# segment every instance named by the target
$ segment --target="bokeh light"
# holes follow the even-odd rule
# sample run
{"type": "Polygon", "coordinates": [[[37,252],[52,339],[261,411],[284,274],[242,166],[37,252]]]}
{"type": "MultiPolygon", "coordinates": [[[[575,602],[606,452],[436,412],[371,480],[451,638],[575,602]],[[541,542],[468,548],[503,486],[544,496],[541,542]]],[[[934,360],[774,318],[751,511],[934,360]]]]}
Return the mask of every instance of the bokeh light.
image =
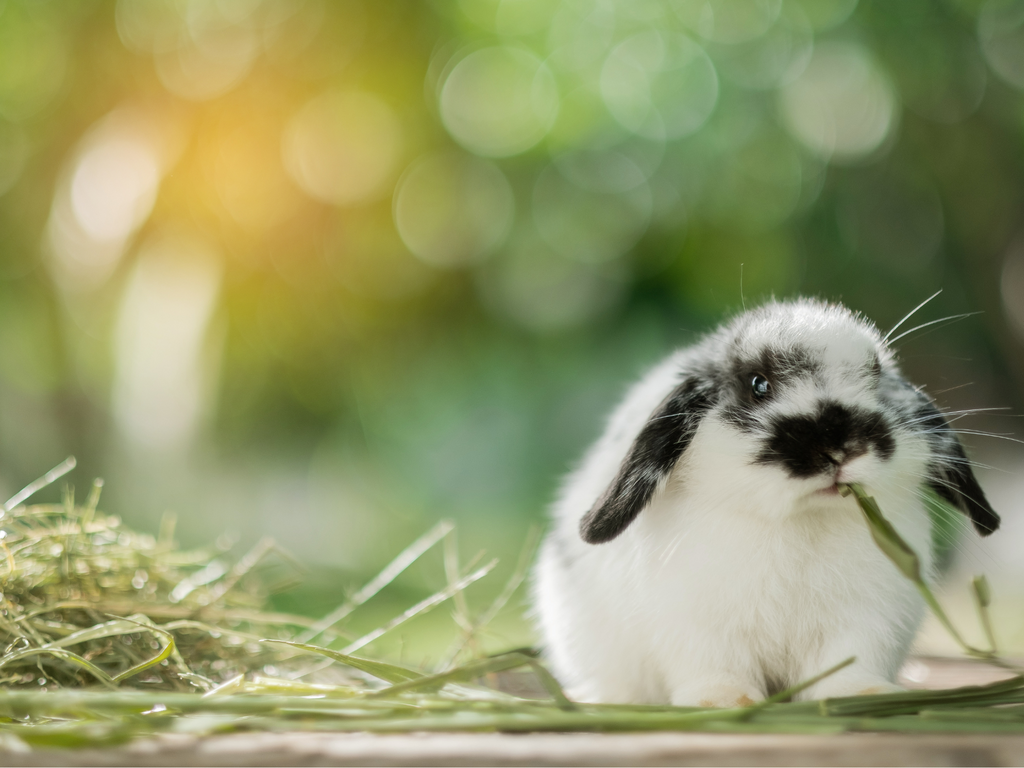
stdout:
{"type": "Polygon", "coordinates": [[[443,153],[418,159],[406,172],[399,183],[394,200],[394,220],[401,238],[412,252],[426,263],[443,268],[469,264],[490,253],[501,244],[509,232],[514,212],[514,197],[511,187],[500,170],[488,162],[455,153],[443,153]]]}
{"type": "Polygon", "coordinates": [[[233,220],[246,229],[261,233],[286,221],[294,214],[299,205],[299,194],[289,179],[281,159],[279,125],[263,123],[254,125],[225,125],[223,130],[209,137],[204,154],[205,172],[217,194],[218,199],[233,220]]]}
{"type": "Polygon", "coordinates": [[[558,89],[550,72],[544,63],[529,51],[509,46],[482,49],[466,55],[449,72],[440,92],[440,112],[445,127],[458,142],[471,151],[484,156],[503,157],[519,154],[533,147],[546,135],[557,115],[559,104],[558,89]]]}
{"type": "Polygon", "coordinates": [[[170,116],[128,106],[118,109],[101,119],[86,135],[64,169],[53,202],[46,236],[54,277],[67,294],[86,292],[104,283],[116,268],[132,236],[147,219],[155,203],[161,178],[175,158],[177,139],[170,116]]]}
{"type": "Polygon", "coordinates": [[[614,39],[616,20],[616,3],[612,0],[599,0],[595,2],[559,3],[548,32],[548,45],[551,63],[560,70],[572,72],[583,72],[598,65],[609,49],[614,39]]]}
{"type": "Polygon", "coordinates": [[[303,106],[288,125],[284,135],[283,154],[289,174],[304,191],[315,199],[338,205],[347,205],[378,197],[387,190],[401,152],[401,127],[393,111],[383,101],[371,94],[359,92],[334,92],[320,95],[303,106]]]}
{"type": "Polygon", "coordinates": [[[136,0],[123,0],[118,5],[117,19],[119,31],[125,44],[137,51],[152,53],[159,81],[172,93],[190,100],[208,100],[223,94],[239,84],[248,74],[260,52],[262,10],[280,3],[255,0],[233,0],[218,2],[156,0],[141,3],[136,0]]]}
{"type": "Polygon", "coordinates": [[[715,53],[718,70],[724,78],[745,88],[758,89],[769,89],[788,84],[802,73],[806,67],[813,50],[813,31],[802,6],[788,1],[775,16],[773,22],[762,34],[740,44],[716,46],[715,53]]]}
{"type": "Polygon", "coordinates": [[[897,117],[895,95],[885,74],[862,47],[852,43],[838,42],[818,46],[802,75],[782,91],[780,105],[785,123],[796,137],[818,156],[840,161],[857,159],[877,149],[889,134],[897,117]]]}
{"type": "MultiPolygon", "coordinates": [[[[698,31],[703,38],[712,42],[732,45],[747,42],[764,35],[777,19],[783,5],[782,0],[707,0],[701,4],[692,4],[689,14],[693,14],[694,6],[699,7],[699,14],[696,19],[698,31]]],[[[677,12],[686,6],[677,6],[677,12]]]]}
{"type": "Polygon", "coordinates": [[[718,80],[714,65],[700,46],[685,35],[650,31],[634,35],[617,46],[607,58],[601,72],[601,93],[610,112],[625,128],[646,138],[655,140],[676,139],[692,134],[704,124],[713,110],[718,97],[718,80]]]}
{"type": "Polygon", "coordinates": [[[986,59],[994,71],[1007,82],[1020,89],[1024,89],[1024,3],[1017,0],[990,0],[982,7],[978,20],[978,34],[986,59]]]}
{"type": "Polygon", "coordinates": [[[210,320],[216,305],[220,279],[218,258],[209,245],[193,237],[167,233],[143,244],[127,285],[119,311],[115,340],[116,361],[113,388],[113,413],[122,433],[130,443],[150,449],[166,449],[186,442],[194,436],[210,394],[211,374],[206,348],[210,320]]]}
{"type": "Polygon", "coordinates": [[[77,163],[70,184],[71,207],[77,222],[88,236],[98,241],[124,240],[148,215],[155,201],[160,172],[157,158],[152,149],[141,142],[126,138],[112,138],[88,149],[77,163]]]}

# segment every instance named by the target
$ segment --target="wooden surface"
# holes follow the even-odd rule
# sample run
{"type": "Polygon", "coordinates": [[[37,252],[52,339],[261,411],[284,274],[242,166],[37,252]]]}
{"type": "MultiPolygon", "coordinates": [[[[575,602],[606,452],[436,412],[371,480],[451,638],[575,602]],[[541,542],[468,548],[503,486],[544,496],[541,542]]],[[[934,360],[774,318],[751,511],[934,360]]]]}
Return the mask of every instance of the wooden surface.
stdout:
{"type": "MultiPolygon", "coordinates": [[[[598,766],[617,765],[656,766],[810,765],[861,766],[913,765],[928,766],[1024,766],[1024,736],[990,735],[947,735],[847,734],[827,736],[703,734],[699,733],[593,734],[424,734],[390,735],[311,733],[241,733],[207,737],[167,735],[111,749],[60,751],[30,751],[23,747],[0,752],[0,765],[151,766],[323,766],[334,765],[401,766],[534,765],[598,766]]],[[[1005,672],[972,662],[937,659],[913,659],[905,669],[900,681],[909,688],[944,688],[987,683],[1008,676],[1005,672]]]]}
{"type": "Polygon", "coordinates": [[[753,765],[776,766],[1017,766],[1024,765],[1024,736],[906,736],[891,734],[847,734],[828,736],[699,734],[695,733],[618,734],[544,734],[526,735],[482,734],[377,736],[361,734],[260,734],[227,735],[196,740],[185,736],[165,737],[113,750],[51,751],[2,755],[3,764],[41,766],[333,766],[617,766],[736,766],[753,765]]]}

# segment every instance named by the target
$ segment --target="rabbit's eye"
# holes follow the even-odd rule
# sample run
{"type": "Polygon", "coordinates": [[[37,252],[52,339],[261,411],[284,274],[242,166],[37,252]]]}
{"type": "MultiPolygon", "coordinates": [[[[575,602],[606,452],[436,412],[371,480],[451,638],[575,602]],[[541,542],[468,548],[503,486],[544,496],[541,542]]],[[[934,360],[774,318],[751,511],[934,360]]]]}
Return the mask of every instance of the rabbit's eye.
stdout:
{"type": "Polygon", "coordinates": [[[771,393],[771,385],[767,378],[760,374],[755,374],[751,380],[751,389],[755,398],[760,399],[766,398],[771,393]]]}

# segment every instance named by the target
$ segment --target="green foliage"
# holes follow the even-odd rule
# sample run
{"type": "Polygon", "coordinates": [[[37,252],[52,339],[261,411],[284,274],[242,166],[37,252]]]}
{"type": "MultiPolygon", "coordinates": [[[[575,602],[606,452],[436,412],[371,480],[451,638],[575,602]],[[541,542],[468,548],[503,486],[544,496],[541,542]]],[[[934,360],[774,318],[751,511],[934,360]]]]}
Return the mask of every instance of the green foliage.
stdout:
{"type": "MultiPolygon", "coordinates": [[[[187,471],[162,465],[145,414],[166,413],[170,431],[214,445],[211,473],[303,460],[336,448],[353,474],[375,478],[363,506],[464,519],[535,517],[561,468],[574,460],[626,380],[665,351],[749,302],[797,293],[840,298],[886,327],[938,286],[947,290],[929,310],[937,316],[982,308],[987,316],[918,340],[906,361],[912,379],[938,388],[971,381],[1000,404],[1014,403],[1019,293],[1013,240],[1024,170],[1018,147],[1023,115],[1015,20],[999,3],[850,0],[519,2],[402,3],[397,0],[264,1],[237,6],[129,0],[74,4],[7,0],[0,12],[0,356],[0,479],[11,486],[60,451],[88,455],[94,472],[112,478],[127,453],[176,488],[187,471]],[[153,178],[117,175],[125,139],[141,153],[124,167],[156,167],[153,178]],[[183,326],[195,322],[196,336],[171,344],[153,329],[183,326]],[[191,411],[174,398],[185,390],[200,403],[191,411]]],[[[132,508],[147,496],[127,471],[116,492],[132,508]]],[[[194,503],[198,520],[217,511],[204,497],[194,503]]],[[[182,527],[190,535],[202,525],[183,512],[182,527]]]]}

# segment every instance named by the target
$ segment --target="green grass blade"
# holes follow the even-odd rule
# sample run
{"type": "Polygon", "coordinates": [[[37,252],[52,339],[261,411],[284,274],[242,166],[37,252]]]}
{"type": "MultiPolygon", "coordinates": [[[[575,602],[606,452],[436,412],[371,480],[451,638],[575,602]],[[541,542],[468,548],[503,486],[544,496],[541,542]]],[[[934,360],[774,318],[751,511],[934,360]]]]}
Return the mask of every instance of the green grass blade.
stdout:
{"type": "Polygon", "coordinates": [[[314,625],[311,629],[298,637],[297,641],[307,643],[335,625],[393,581],[399,575],[454,528],[454,524],[449,521],[442,521],[410,545],[401,553],[373,579],[340,606],[314,625]]]}
{"type": "Polygon", "coordinates": [[[780,702],[787,702],[794,696],[852,664],[856,661],[856,657],[850,657],[813,677],[779,692],[748,708],[752,713],[780,702]]]}
{"type": "Polygon", "coordinates": [[[23,502],[39,491],[48,486],[65,475],[76,467],[77,462],[74,456],[69,456],[66,460],[24,488],[3,504],[3,512],[9,512],[23,502]]]}
{"type": "Polygon", "coordinates": [[[488,626],[502,610],[526,578],[536,550],[541,538],[541,530],[539,526],[530,526],[526,540],[521,550],[515,569],[502,590],[477,620],[456,639],[452,647],[443,657],[439,667],[443,670],[451,668],[475,635],[488,626]]]}
{"type": "Polygon", "coordinates": [[[86,671],[104,685],[111,688],[116,688],[114,680],[108,675],[92,663],[72,652],[58,648],[35,648],[9,653],[0,658],[0,668],[21,660],[35,656],[51,656],[86,671]]]}
{"type": "Polygon", "coordinates": [[[423,676],[417,679],[399,683],[381,691],[376,692],[371,696],[382,697],[418,690],[425,691],[434,691],[450,683],[469,682],[491,673],[511,670],[526,665],[530,665],[535,661],[531,656],[518,652],[512,652],[471,662],[445,672],[423,676]]]}
{"type": "Polygon", "coordinates": [[[418,680],[424,676],[411,670],[395,665],[358,658],[341,652],[309,644],[280,640],[266,639],[261,642],[284,645],[323,656],[360,670],[386,682],[395,684],[418,680]]]}
{"type": "Polygon", "coordinates": [[[972,581],[972,591],[978,614],[986,639],[993,654],[997,653],[997,646],[991,621],[991,617],[988,609],[991,603],[991,591],[985,575],[977,575],[972,581]]]}
{"type": "Polygon", "coordinates": [[[578,707],[568,698],[559,682],[547,669],[541,662],[534,658],[529,663],[533,671],[545,689],[559,708],[565,710],[572,710],[578,707]]]}
{"type": "Polygon", "coordinates": [[[350,654],[372,642],[417,615],[436,606],[460,592],[471,584],[487,575],[499,561],[493,560],[481,568],[413,606],[383,626],[358,639],[342,650],[343,654],[350,654]]]}
{"type": "Polygon", "coordinates": [[[123,620],[155,635],[164,642],[159,652],[151,658],[142,662],[119,674],[113,678],[115,683],[119,683],[136,675],[168,659],[176,649],[174,637],[169,631],[156,626],[143,615],[137,615],[123,620]]]}
{"type": "MultiPolygon", "coordinates": [[[[995,651],[987,651],[976,648],[967,643],[952,623],[922,576],[919,559],[912,549],[883,515],[875,499],[867,494],[859,484],[851,483],[841,487],[840,491],[844,496],[852,492],[867,522],[872,537],[881,550],[916,587],[935,616],[947,631],[968,655],[988,661],[995,661],[995,651]]],[[[1005,666],[1010,666],[1004,662],[1000,663],[1005,666]]]]}
{"type": "Polygon", "coordinates": [[[920,563],[918,556],[883,515],[873,497],[869,496],[859,484],[851,483],[840,489],[845,496],[852,491],[867,522],[872,537],[877,545],[906,577],[917,584],[922,582],[920,563]]]}

